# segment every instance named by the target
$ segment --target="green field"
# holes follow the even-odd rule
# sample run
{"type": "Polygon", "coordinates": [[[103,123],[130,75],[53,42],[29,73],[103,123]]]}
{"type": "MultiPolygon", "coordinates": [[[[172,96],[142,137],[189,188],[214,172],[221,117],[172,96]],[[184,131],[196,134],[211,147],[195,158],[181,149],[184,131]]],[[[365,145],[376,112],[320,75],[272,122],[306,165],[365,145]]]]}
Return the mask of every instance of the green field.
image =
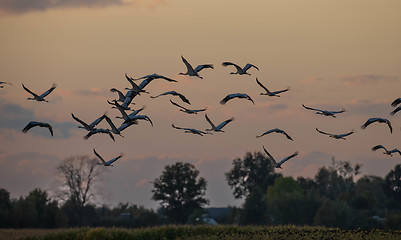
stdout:
{"type": "Polygon", "coordinates": [[[151,239],[160,240],[183,240],[220,239],[235,240],[258,239],[262,240],[281,239],[289,240],[294,239],[354,239],[356,240],[363,239],[367,240],[372,239],[401,239],[401,231],[374,230],[342,230],[333,228],[313,227],[298,227],[292,226],[270,227],[244,226],[165,226],[161,227],[136,229],[110,228],[88,228],[48,230],[30,229],[4,229],[0,230],[0,239],[4,239],[11,240],[15,239],[36,240],[95,240],[123,240],[134,239],[147,240],[151,239]]]}

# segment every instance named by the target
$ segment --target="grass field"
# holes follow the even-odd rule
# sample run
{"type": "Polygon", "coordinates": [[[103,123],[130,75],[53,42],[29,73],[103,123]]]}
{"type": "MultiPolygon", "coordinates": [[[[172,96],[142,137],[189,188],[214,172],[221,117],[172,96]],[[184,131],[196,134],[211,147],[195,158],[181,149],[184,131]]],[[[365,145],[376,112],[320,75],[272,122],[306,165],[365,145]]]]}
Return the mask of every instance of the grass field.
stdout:
{"type": "Polygon", "coordinates": [[[0,239],[14,240],[14,239],[37,240],[96,240],[126,240],[130,239],[141,240],[149,240],[153,239],[158,240],[199,240],[210,239],[245,240],[249,239],[266,240],[274,239],[275,240],[283,239],[287,240],[296,239],[336,239],[343,240],[347,239],[356,240],[362,239],[366,240],[383,239],[389,240],[394,239],[401,239],[401,231],[371,230],[343,230],[331,228],[315,227],[298,227],[292,226],[270,227],[246,226],[165,226],[161,227],[136,229],[108,228],[88,228],[47,230],[33,229],[4,229],[0,230],[0,239]]]}

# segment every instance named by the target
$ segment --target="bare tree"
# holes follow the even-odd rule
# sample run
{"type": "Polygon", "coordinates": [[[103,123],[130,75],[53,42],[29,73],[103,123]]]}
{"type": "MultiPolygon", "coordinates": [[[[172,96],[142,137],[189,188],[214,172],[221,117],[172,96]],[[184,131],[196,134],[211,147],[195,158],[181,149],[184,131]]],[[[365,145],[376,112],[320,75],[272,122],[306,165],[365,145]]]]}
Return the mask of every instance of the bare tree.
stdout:
{"type": "Polygon", "coordinates": [[[97,160],[95,158],[91,158],[87,156],[74,156],[65,159],[55,168],[60,181],[58,189],[56,191],[56,195],[60,200],[69,201],[76,208],[78,215],[81,215],[82,209],[89,203],[94,202],[101,191],[100,187],[102,173],[104,172],[103,168],[97,164],[97,160]]]}

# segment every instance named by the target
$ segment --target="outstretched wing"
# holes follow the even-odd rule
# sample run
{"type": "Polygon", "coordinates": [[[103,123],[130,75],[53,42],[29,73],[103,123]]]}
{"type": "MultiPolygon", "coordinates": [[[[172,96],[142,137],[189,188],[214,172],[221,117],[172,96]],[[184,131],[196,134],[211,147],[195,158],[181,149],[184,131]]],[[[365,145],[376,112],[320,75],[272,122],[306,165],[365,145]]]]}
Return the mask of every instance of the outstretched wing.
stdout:
{"type": "Polygon", "coordinates": [[[277,164],[276,160],[274,159],[270,153],[266,150],[264,146],[263,147],[264,151],[268,156],[274,163],[275,164],[277,164]]]}
{"type": "Polygon", "coordinates": [[[286,157],[277,164],[280,165],[281,165],[292,158],[298,155],[298,152],[295,152],[295,153],[287,157],[286,157]]]}
{"type": "Polygon", "coordinates": [[[254,66],[256,65],[250,64],[248,62],[248,65],[247,63],[243,69],[244,73],[245,72],[252,67],[253,67],[258,70],[259,70],[258,67],[254,66]]]}
{"type": "Polygon", "coordinates": [[[319,133],[327,135],[332,136],[332,134],[328,133],[322,131],[317,128],[316,129],[319,133]]]}
{"type": "Polygon", "coordinates": [[[237,69],[238,72],[242,72],[243,70],[241,67],[236,64],[235,64],[231,62],[224,62],[223,61],[222,66],[226,66],[224,67],[232,65],[233,66],[237,69]]]}
{"type": "Polygon", "coordinates": [[[267,93],[271,93],[258,79],[257,77],[256,80],[256,81],[258,85],[264,89],[267,93]]]}
{"type": "Polygon", "coordinates": [[[288,139],[293,141],[293,138],[286,133],[285,131],[281,130],[280,133],[284,134],[286,137],[288,139]]]}
{"type": "Polygon", "coordinates": [[[43,98],[50,94],[56,87],[56,84],[53,83],[52,87],[48,90],[39,96],[41,97],[39,98],[43,98]]]}
{"type": "Polygon", "coordinates": [[[97,153],[95,149],[93,149],[95,155],[100,159],[103,164],[103,165],[107,164],[105,160],[97,153]]]}
{"type": "Polygon", "coordinates": [[[174,105],[182,109],[187,110],[188,110],[188,109],[174,102],[170,99],[170,102],[174,105]]]}
{"type": "Polygon", "coordinates": [[[324,111],[319,109],[308,107],[303,104],[302,105],[303,107],[309,110],[319,111],[320,112],[324,112],[324,111]]]}
{"type": "Polygon", "coordinates": [[[227,104],[225,103],[233,98],[233,96],[234,95],[230,94],[228,95],[223,99],[220,101],[220,104],[225,105],[223,104],[227,104]]]}
{"type": "Polygon", "coordinates": [[[107,165],[110,165],[116,161],[124,155],[122,154],[112,159],[107,162],[107,165]]]}
{"type": "Polygon", "coordinates": [[[22,85],[24,89],[25,90],[29,93],[35,97],[39,98],[39,96],[35,93],[30,90],[23,85],[25,84],[22,84],[22,85]]]}
{"type": "Polygon", "coordinates": [[[401,106],[399,106],[391,112],[390,111],[390,115],[394,115],[396,113],[401,110],[401,106]]]}
{"type": "Polygon", "coordinates": [[[210,120],[206,113],[205,112],[205,117],[209,124],[211,125],[212,129],[215,129],[216,128],[212,121],[210,120]]]}
{"type": "Polygon", "coordinates": [[[194,72],[194,70],[190,63],[182,56],[181,55],[182,60],[184,63],[186,67],[188,72],[194,72]]]}
{"type": "Polygon", "coordinates": [[[73,113],[71,113],[73,119],[81,124],[86,130],[90,130],[91,128],[88,124],[76,117],[75,117],[73,113]]]}
{"type": "Polygon", "coordinates": [[[233,118],[231,118],[227,120],[222,122],[223,123],[221,123],[216,127],[217,129],[221,129],[226,125],[235,119],[233,118]]]}
{"type": "Polygon", "coordinates": [[[183,102],[190,104],[189,100],[183,95],[179,93],[176,93],[176,95],[178,95],[183,102]]]}
{"type": "Polygon", "coordinates": [[[372,151],[375,151],[379,149],[384,149],[387,153],[387,149],[383,146],[381,145],[377,145],[373,147],[372,146],[372,151]]]}
{"type": "Polygon", "coordinates": [[[206,64],[202,65],[198,65],[194,70],[195,72],[199,72],[204,69],[207,68],[209,68],[214,69],[213,64],[206,64]]]}

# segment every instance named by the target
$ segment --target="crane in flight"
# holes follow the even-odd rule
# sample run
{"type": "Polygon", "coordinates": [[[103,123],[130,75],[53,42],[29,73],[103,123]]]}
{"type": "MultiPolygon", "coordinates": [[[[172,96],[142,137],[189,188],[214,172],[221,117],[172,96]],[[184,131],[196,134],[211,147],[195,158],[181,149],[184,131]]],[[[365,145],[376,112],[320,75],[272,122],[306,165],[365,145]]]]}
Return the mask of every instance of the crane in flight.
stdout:
{"type": "Polygon", "coordinates": [[[342,110],[338,111],[330,111],[324,110],[308,107],[303,104],[301,105],[306,109],[316,111],[315,113],[318,114],[326,116],[330,116],[334,118],[336,118],[336,114],[342,113],[346,111],[344,108],[342,110]]]}
{"type": "Polygon", "coordinates": [[[236,93],[232,94],[228,94],[225,98],[220,101],[220,104],[224,105],[225,104],[230,100],[234,98],[238,98],[242,99],[240,98],[246,99],[250,101],[254,104],[255,104],[251,97],[244,93],[236,93]]]}
{"type": "Polygon", "coordinates": [[[369,118],[361,127],[362,129],[366,129],[366,127],[373,123],[377,122],[379,123],[383,123],[387,124],[390,130],[390,133],[392,133],[392,127],[391,123],[388,119],[376,117],[372,118],[369,118]]]}
{"type": "Polygon", "coordinates": [[[23,134],[24,133],[25,133],[29,132],[27,131],[34,127],[44,127],[49,129],[51,136],[53,136],[53,130],[52,126],[48,123],[43,122],[31,121],[22,129],[23,134]]]}
{"type": "Polygon", "coordinates": [[[223,61],[222,66],[226,67],[231,65],[235,67],[237,71],[236,72],[232,72],[229,74],[237,74],[242,75],[246,74],[247,75],[252,75],[246,72],[252,67],[258,70],[259,72],[259,68],[254,65],[249,63],[247,64],[242,68],[236,64],[235,64],[231,62],[224,62],[223,61]]]}
{"type": "Polygon", "coordinates": [[[112,164],[124,155],[122,154],[121,154],[118,156],[106,162],[96,151],[97,150],[93,149],[94,153],[101,162],[98,162],[99,165],[108,166],[113,166],[112,164]]]}
{"type": "Polygon", "coordinates": [[[22,84],[23,87],[25,91],[26,91],[32,95],[34,97],[30,98],[27,98],[27,100],[32,100],[48,102],[48,101],[44,98],[48,95],[56,88],[56,84],[53,84],[52,87],[40,95],[38,95],[30,90],[23,85],[25,84],[22,84]]]}
{"type": "Polygon", "coordinates": [[[285,89],[271,92],[271,91],[268,90],[258,79],[257,77],[256,80],[257,84],[265,90],[265,93],[260,93],[260,95],[264,95],[271,96],[280,97],[280,95],[278,94],[288,91],[290,88],[289,87],[285,89]]]}
{"type": "Polygon", "coordinates": [[[211,129],[206,129],[205,131],[223,132],[225,132],[221,129],[229,123],[234,120],[234,118],[230,118],[230,119],[224,121],[217,126],[215,126],[211,120],[209,118],[205,112],[205,117],[208,123],[211,125],[211,129]]]}
{"type": "Polygon", "coordinates": [[[273,162],[274,163],[274,167],[277,168],[281,168],[282,170],[282,164],[294,157],[298,155],[298,152],[295,152],[295,153],[291,155],[286,157],[280,161],[278,162],[273,158],[271,154],[267,151],[265,147],[263,146],[264,151],[273,162]]]}
{"type": "Polygon", "coordinates": [[[335,134],[327,133],[322,131],[317,128],[316,127],[316,131],[322,134],[327,135],[330,137],[331,137],[335,139],[341,139],[346,140],[345,137],[350,135],[354,133],[353,129],[351,132],[350,132],[342,134],[335,134]]]}
{"type": "Polygon", "coordinates": [[[278,128],[274,128],[274,129],[269,130],[260,135],[256,136],[256,138],[259,138],[264,136],[265,135],[272,133],[279,133],[285,135],[287,139],[292,140],[293,142],[293,138],[287,134],[284,130],[278,128]]]}
{"type": "Polygon", "coordinates": [[[187,71],[186,73],[180,72],[179,75],[182,75],[195,76],[202,79],[204,78],[200,76],[199,75],[198,73],[202,70],[206,68],[209,68],[214,69],[213,64],[207,64],[199,65],[194,69],[190,63],[182,56],[181,55],[182,60],[184,63],[187,69],[187,71]]]}
{"type": "Polygon", "coordinates": [[[388,150],[383,146],[381,145],[377,145],[373,147],[372,146],[372,151],[375,151],[379,149],[383,149],[384,150],[383,154],[392,156],[393,153],[399,153],[401,156],[401,154],[400,150],[396,149],[388,150]]]}

